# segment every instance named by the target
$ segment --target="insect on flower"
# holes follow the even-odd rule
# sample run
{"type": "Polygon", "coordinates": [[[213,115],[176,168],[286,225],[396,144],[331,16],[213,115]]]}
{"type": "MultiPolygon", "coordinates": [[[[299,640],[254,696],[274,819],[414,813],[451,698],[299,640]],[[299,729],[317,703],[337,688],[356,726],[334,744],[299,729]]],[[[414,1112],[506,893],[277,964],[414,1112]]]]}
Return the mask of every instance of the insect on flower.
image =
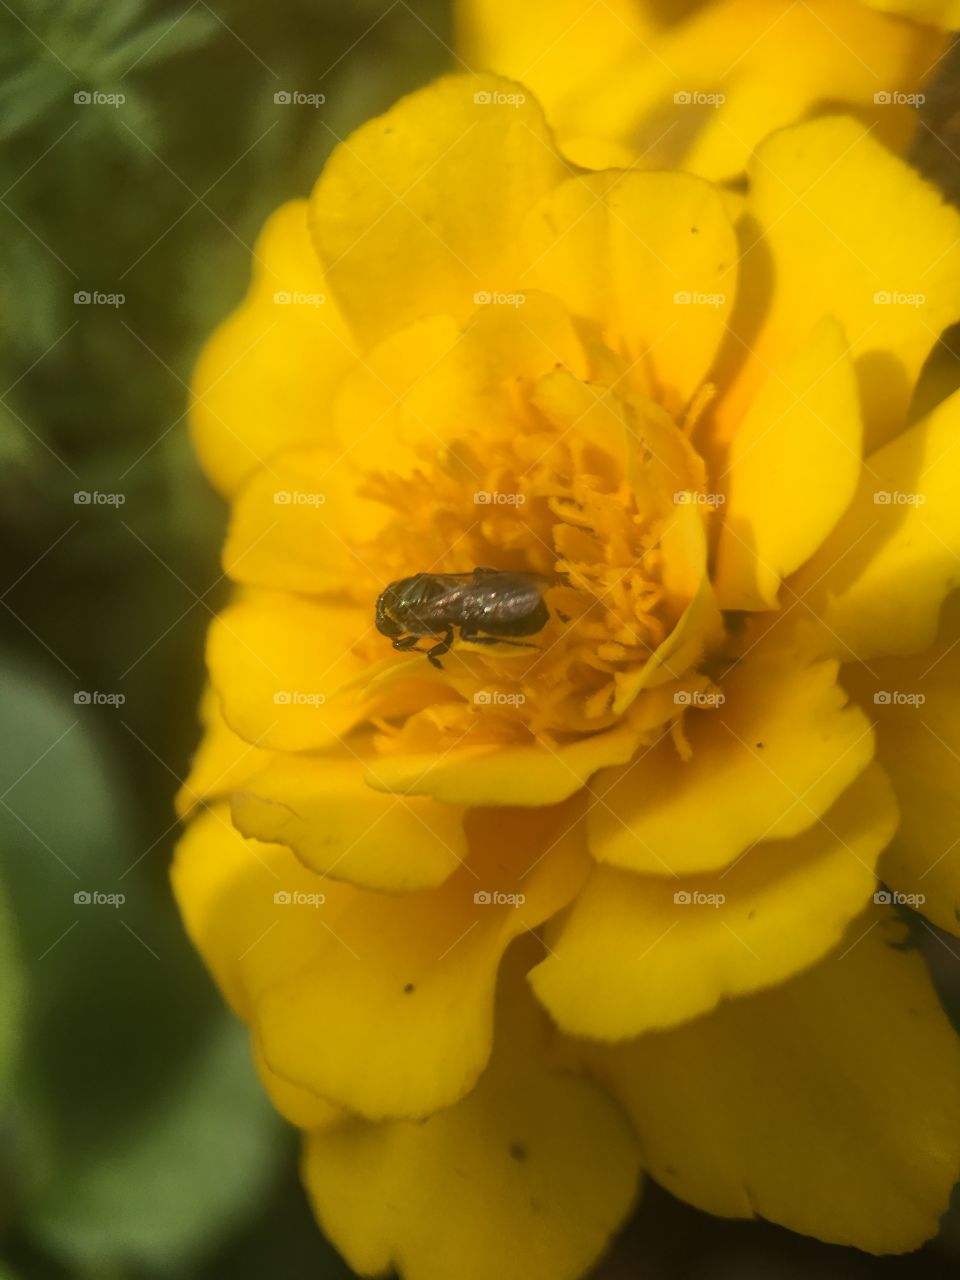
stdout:
{"type": "Polygon", "coordinates": [[[534,635],[544,627],[550,617],[543,595],[550,582],[536,574],[479,567],[467,574],[438,574],[422,573],[390,583],[377,599],[376,625],[379,632],[393,639],[394,650],[424,652],[433,666],[441,668],[440,656],[450,651],[456,629],[461,640],[476,644],[506,644],[524,647],[537,647],[517,638],[534,635]],[[436,638],[436,643],[424,648],[418,646],[419,639],[436,638]]]}

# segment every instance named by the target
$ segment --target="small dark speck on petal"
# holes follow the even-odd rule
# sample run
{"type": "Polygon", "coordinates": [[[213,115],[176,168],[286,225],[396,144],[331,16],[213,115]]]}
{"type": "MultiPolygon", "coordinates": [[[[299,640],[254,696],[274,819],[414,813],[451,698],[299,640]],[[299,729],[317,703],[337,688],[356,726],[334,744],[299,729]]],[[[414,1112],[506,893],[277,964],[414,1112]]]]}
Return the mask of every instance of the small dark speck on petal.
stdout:
{"type": "Polygon", "coordinates": [[[522,1161],[526,1159],[528,1155],[527,1149],[521,1142],[512,1142],[509,1148],[509,1153],[512,1158],[518,1161],[522,1161]]]}
{"type": "Polygon", "coordinates": [[[415,990],[415,984],[411,982],[407,982],[404,987],[403,990],[405,994],[412,994],[415,990]]]}
{"type": "Polygon", "coordinates": [[[756,909],[751,909],[747,915],[747,919],[753,919],[756,914],[756,909]]]}
{"type": "Polygon", "coordinates": [[[759,749],[763,749],[765,744],[761,741],[755,744],[756,748],[759,749]]]}
{"type": "Polygon", "coordinates": [[[677,1176],[677,1172],[676,1168],[668,1164],[664,1164],[664,1171],[667,1175],[672,1176],[677,1176]]]}
{"type": "Polygon", "coordinates": [[[696,234],[700,233],[699,232],[699,228],[697,226],[693,226],[692,228],[691,226],[691,233],[696,234]]]}

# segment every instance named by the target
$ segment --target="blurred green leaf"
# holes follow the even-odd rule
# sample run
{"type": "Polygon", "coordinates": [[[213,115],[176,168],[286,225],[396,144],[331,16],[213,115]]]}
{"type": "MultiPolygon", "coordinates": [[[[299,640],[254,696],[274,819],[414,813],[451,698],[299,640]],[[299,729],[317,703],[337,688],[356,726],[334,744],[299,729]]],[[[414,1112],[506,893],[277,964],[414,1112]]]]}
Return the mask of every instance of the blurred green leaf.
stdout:
{"type": "Polygon", "coordinates": [[[276,1174],[285,1145],[280,1123],[266,1100],[252,1067],[246,1031],[224,1014],[193,1058],[183,1064],[161,1099],[155,1098],[120,1146],[90,1151],[87,1160],[79,1159],[54,1180],[32,1217],[32,1228],[57,1252],[100,1275],[100,1268],[130,1263],[170,1269],[179,1276],[187,1259],[212,1248],[261,1199],[276,1174]]]}
{"type": "Polygon", "coordinates": [[[14,920],[4,887],[0,882],[0,1103],[5,1100],[20,1044],[24,1001],[24,976],[14,926],[14,920]]]}

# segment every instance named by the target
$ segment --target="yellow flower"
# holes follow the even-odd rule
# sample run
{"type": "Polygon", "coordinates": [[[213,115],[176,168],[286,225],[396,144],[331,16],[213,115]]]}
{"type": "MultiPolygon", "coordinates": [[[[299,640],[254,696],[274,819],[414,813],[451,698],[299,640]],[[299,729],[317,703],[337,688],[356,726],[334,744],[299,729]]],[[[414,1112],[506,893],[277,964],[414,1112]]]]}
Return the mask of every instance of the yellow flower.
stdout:
{"type": "Polygon", "coordinates": [[[451,77],[404,100],[337,148],[309,201],[284,205],[261,234],[250,294],[204,350],[194,382],[193,434],[207,472],[232,502],[224,565],[238,590],[210,633],[206,734],[180,802],[190,820],[173,872],[189,933],[251,1036],[263,1083],[281,1112],[305,1131],[304,1178],[324,1231],[363,1275],[397,1266],[408,1280],[551,1280],[583,1274],[632,1207],[642,1170],[691,1203],[722,1216],[756,1216],[877,1253],[910,1250],[935,1232],[960,1163],[960,1052],[917,951],[906,948],[893,894],[953,931],[960,916],[960,855],[956,841],[960,748],[959,394],[908,427],[913,383],[960,297],[960,216],[857,122],[832,117],[776,133],[757,150],[745,206],[695,176],[666,172],[570,174],[529,91],[493,77],[451,77]],[[469,573],[478,566],[544,575],[549,620],[528,647],[455,642],[437,669],[420,653],[398,653],[374,625],[374,603],[387,584],[416,573],[469,573]]]}
{"type": "Polygon", "coordinates": [[[637,163],[645,167],[679,167],[717,181],[741,174],[757,144],[771,131],[827,110],[848,110],[872,125],[877,137],[898,151],[905,149],[917,127],[917,96],[947,49],[948,39],[941,27],[960,25],[959,0],[730,0],[603,0],[529,0],[520,6],[508,0],[458,0],[459,52],[473,68],[523,80],[539,97],[565,156],[589,168],[637,163]],[[913,23],[877,10],[911,16],[913,23]]]}

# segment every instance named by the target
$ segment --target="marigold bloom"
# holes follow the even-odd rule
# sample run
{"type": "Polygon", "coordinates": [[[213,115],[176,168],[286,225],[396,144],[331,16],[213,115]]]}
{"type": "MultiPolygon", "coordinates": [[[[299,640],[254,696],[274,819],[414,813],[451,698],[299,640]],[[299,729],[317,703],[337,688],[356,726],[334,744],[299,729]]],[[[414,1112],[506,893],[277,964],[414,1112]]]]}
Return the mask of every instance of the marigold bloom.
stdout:
{"type": "Polygon", "coordinates": [[[692,175],[667,172],[570,173],[527,89],[493,77],[450,77],[404,100],[337,148],[311,196],[277,210],[259,240],[250,295],[208,343],[194,378],[193,431],[206,471],[232,503],[224,563],[237,594],[210,631],[206,733],[180,804],[190,818],[173,873],[188,931],[251,1036],[262,1080],[280,1111],[305,1131],[304,1177],[321,1224],[355,1269],[369,1275],[396,1265],[409,1280],[551,1280],[583,1274],[631,1209],[643,1170],[690,1203],[723,1216],[764,1216],[798,1231],[880,1253],[910,1250],[935,1232],[960,1163],[960,1049],[890,897],[904,894],[947,930],[960,920],[960,854],[955,839],[960,749],[958,394],[910,425],[911,388],[960,297],[960,216],[853,119],[827,118],[776,133],[758,149],[745,204],[692,175]],[[418,572],[470,572],[476,565],[544,574],[550,619],[532,649],[456,642],[439,670],[376,632],[373,605],[387,583],[418,572]]]}
{"type": "Polygon", "coordinates": [[[740,0],[698,0],[683,4],[654,0],[531,0],[519,6],[507,0],[458,0],[459,46],[463,58],[477,71],[491,71],[526,83],[540,99],[567,158],[591,168],[638,163],[646,167],[680,167],[717,181],[741,174],[757,144],[773,130],[827,110],[845,109],[870,123],[885,144],[903,151],[917,128],[917,96],[948,46],[943,27],[960,25],[958,0],[740,0]]]}

